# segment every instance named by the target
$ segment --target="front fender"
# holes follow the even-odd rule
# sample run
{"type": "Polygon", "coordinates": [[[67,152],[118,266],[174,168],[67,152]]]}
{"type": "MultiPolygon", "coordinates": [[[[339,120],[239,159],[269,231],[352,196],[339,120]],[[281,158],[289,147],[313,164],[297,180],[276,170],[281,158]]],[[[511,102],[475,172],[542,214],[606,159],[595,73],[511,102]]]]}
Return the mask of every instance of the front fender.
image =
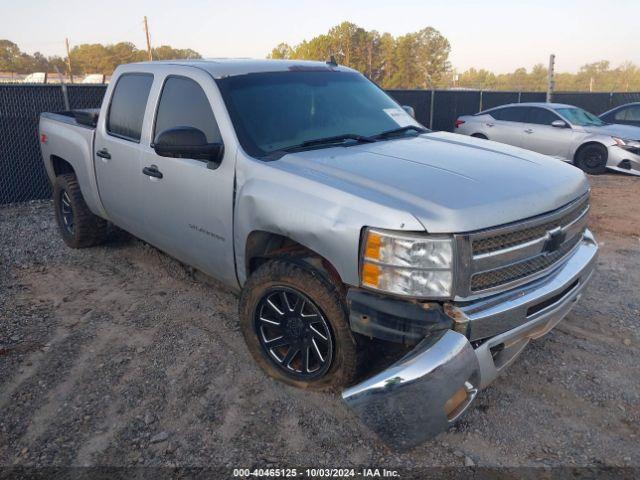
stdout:
{"type": "Polygon", "coordinates": [[[238,279],[241,285],[246,281],[246,243],[251,233],[255,231],[274,233],[290,239],[314,251],[332,264],[345,284],[359,285],[359,252],[361,231],[364,226],[412,231],[424,231],[423,227],[413,215],[374,203],[342,190],[278,168],[277,161],[267,163],[241,157],[237,164],[237,182],[234,218],[234,241],[238,279]]]}

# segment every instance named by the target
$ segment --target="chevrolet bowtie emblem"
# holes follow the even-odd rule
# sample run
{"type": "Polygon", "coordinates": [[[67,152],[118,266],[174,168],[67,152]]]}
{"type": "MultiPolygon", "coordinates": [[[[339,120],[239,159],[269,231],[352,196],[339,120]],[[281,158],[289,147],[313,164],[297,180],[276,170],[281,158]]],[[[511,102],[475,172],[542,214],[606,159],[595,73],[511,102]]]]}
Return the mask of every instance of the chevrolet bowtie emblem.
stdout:
{"type": "Polygon", "coordinates": [[[552,253],[558,250],[564,242],[566,238],[566,234],[560,226],[554,229],[547,232],[547,239],[544,246],[543,251],[547,253],[552,253]]]}

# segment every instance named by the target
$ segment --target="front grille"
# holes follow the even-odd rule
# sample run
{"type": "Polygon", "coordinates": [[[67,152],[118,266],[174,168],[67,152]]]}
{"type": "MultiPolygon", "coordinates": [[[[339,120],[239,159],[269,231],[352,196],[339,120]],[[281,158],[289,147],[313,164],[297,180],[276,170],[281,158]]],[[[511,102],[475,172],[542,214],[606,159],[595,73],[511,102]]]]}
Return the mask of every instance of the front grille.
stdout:
{"type": "Polygon", "coordinates": [[[566,242],[555,252],[544,254],[500,268],[472,275],[471,283],[471,291],[480,291],[489,289],[516,281],[536,274],[547,269],[567,254],[581,240],[581,235],[577,235],[571,240],[566,242]]]}
{"type": "Polygon", "coordinates": [[[474,239],[472,242],[472,249],[473,255],[478,255],[493,252],[525,243],[536,239],[545,236],[547,232],[558,227],[563,227],[570,224],[582,215],[588,206],[588,196],[577,203],[575,207],[561,217],[527,228],[520,230],[516,230],[506,233],[474,239]]]}
{"type": "Polygon", "coordinates": [[[458,298],[466,298],[485,293],[496,292],[523,284],[542,275],[568,255],[581,240],[585,231],[589,206],[589,197],[586,193],[583,197],[555,211],[502,226],[456,236],[457,247],[463,258],[456,281],[456,290],[458,298]]]}

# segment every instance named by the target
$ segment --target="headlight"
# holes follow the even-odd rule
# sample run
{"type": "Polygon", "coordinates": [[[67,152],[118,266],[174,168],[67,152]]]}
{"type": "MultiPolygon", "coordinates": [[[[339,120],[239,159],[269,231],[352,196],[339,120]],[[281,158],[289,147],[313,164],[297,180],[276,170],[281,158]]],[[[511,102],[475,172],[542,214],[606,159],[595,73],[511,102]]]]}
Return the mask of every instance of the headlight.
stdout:
{"type": "Polygon", "coordinates": [[[451,296],[453,279],[453,241],[451,237],[388,231],[367,228],[365,232],[361,264],[361,284],[365,287],[396,294],[419,297],[445,298],[451,296]]]}
{"type": "Polygon", "coordinates": [[[612,138],[616,145],[622,147],[626,146],[629,141],[629,140],[624,139],[616,137],[612,137],[612,138]]]}

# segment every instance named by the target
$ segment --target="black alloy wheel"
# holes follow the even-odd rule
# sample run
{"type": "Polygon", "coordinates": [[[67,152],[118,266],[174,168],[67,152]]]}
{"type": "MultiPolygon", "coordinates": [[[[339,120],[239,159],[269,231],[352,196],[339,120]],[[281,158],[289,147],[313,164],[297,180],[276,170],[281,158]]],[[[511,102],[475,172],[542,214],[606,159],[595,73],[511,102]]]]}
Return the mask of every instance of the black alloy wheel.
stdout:
{"type": "Polygon", "coordinates": [[[60,194],[61,195],[59,204],[60,212],[60,217],[62,221],[63,227],[72,237],[74,234],[74,215],[72,206],[71,201],[68,194],[66,190],[62,190],[60,194]]]}
{"type": "Polygon", "coordinates": [[[334,353],[333,336],[330,325],[314,302],[300,292],[284,286],[270,288],[260,300],[254,313],[254,327],[264,353],[275,366],[291,377],[298,380],[311,380],[325,374],[331,365],[334,353]]]}

